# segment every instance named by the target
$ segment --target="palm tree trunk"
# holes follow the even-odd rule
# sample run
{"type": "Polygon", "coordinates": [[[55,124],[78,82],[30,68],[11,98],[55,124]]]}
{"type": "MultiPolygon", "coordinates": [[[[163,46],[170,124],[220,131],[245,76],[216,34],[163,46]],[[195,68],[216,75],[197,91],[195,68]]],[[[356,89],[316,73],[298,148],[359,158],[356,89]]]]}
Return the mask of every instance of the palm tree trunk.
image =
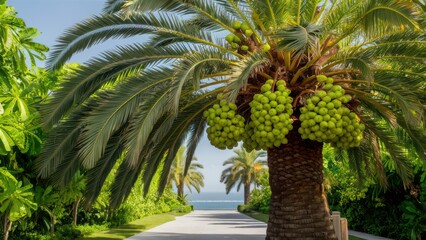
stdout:
{"type": "Polygon", "coordinates": [[[266,240],[272,240],[295,239],[336,239],[323,187],[322,143],[306,140],[302,140],[296,128],[287,135],[289,143],[278,148],[272,148],[268,150],[268,163],[270,175],[270,184],[272,193],[270,203],[270,212],[266,240]]]}
{"type": "Polygon", "coordinates": [[[52,214],[51,217],[50,229],[50,233],[53,238],[54,235],[54,231],[56,230],[54,230],[56,218],[54,214],[52,214]]]}
{"type": "Polygon", "coordinates": [[[8,215],[9,214],[5,214],[4,219],[3,229],[4,235],[4,240],[7,240],[8,239],[12,224],[13,223],[9,220],[8,215]]]}
{"type": "Polygon", "coordinates": [[[248,204],[250,199],[250,183],[245,183],[244,188],[244,204],[248,204]]]}
{"type": "Polygon", "coordinates": [[[184,186],[183,182],[177,186],[178,196],[178,200],[182,202],[183,204],[184,200],[184,186]]]}
{"type": "Polygon", "coordinates": [[[81,198],[78,198],[73,204],[72,212],[73,216],[73,225],[76,226],[77,224],[77,217],[79,204],[81,200],[81,198]]]}

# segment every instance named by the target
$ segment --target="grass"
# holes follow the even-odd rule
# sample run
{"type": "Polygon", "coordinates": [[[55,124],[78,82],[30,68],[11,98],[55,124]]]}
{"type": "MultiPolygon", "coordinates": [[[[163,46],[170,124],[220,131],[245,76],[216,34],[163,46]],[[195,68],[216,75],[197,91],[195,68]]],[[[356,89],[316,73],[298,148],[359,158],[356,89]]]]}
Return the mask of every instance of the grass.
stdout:
{"type": "Polygon", "coordinates": [[[268,214],[261,213],[261,212],[254,211],[248,210],[250,211],[242,212],[242,213],[250,217],[263,222],[267,223],[269,218],[268,214]]]}
{"type": "MultiPolygon", "coordinates": [[[[242,213],[250,217],[263,222],[267,223],[267,222],[269,218],[268,214],[265,214],[263,213],[250,210],[249,211],[243,212],[242,213]]],[[[350,236],[349,234],[349,240],[364,240],[366,239],[356,237],[354,236],[350,236]]]]}
{"type": "Polygon", "coordinates": [[[155,227],[170,221],[174,220],[176,216],[182,215],[183,214],[169,213],[164,213],[162,214],[154,215],[145,217],[123,225],[103,231],[97,232],[81,238],[79,238],[80,240],[91,239],[122,239],[126,238],[155,227]]]}

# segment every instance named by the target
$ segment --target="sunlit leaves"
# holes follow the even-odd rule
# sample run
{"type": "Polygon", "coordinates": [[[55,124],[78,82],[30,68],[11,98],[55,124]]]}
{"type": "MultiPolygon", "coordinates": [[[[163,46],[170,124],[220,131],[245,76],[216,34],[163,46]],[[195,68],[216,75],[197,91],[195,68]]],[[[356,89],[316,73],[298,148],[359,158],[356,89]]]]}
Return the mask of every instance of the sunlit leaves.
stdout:
{"type": "Polygon", "coordinates": [[[0,212],[6,214],[8,220],[12,221],[16,221],[23,217],[27,216],[31,216],[32,211],[37,209],[37,204],[33,202],[33,198],[32,185],[30,184],[23,186],[22,182],[17,180],[6,168],[0,168],[0,206],[0,212]]]}
{"type": "Polygon", "coordinates": [[[265,78],[282,79],[287,82],[295,101],[292,105],[297,120],[297,113],[307,96],[323,86],[315,81],[315,75],[322,74],[333,77],[353,98],[346,106],[360,117],[359,121],[367,124],[367,135],[360,148],[348,151],[353,160],[352,166],[359,169],[368,160],[380,168],[380,158],[360,157],[369,154],[379,155],[380,151],[392,149],[391,154],[397,170],[405,181],[409,181],[410,173],[405,154],[399,150],[412,144],[419,153],[424,145],[417,142],[425,135],[419,130],[424,122],[424,51],[424,32],[419,26],[420,9],[408,1],[386,0],[349,0],[313,1],[267,0],[263,1],[243,0],[214,0],[208,1],[186,0],[108,0],[103,15],[93,17],[74,26],[63,34],[49,59],[50,68],[58,68],[74,54],[101,42],[116,38],[142,36],[135,45],[122,46],[94,58],[63,82],[44,109],[45,125],[53,128],[44,152],[35,165],[42,177],[52,176],[52,180],[64,186],[81,166],[89,169],[87,204],[93,203],[113,165],[123,157],[112,188],[111,207],[118,207],[130,192],[134,183],[142,175],[145,194],[158,168],[164,167],[159,179],[160,192],[164,190],[170,168],[180,146],[187,142],[189,156],[186,160],[186,169],[205,128],[202,112],[214,104],[219,93],[232,102],[245,94],[244,105],[258,90],[265,78]],[[221,36],[230,32],[240,38],[245,46],[227,44],[221,36]],[[235,19],[245,26],[245,30],[232,26],[235,19]],[[369,141],[374,141],[374,147],[369,147],[369,141]],[[398,129],[397,133],[385,128],[398,129]]]}

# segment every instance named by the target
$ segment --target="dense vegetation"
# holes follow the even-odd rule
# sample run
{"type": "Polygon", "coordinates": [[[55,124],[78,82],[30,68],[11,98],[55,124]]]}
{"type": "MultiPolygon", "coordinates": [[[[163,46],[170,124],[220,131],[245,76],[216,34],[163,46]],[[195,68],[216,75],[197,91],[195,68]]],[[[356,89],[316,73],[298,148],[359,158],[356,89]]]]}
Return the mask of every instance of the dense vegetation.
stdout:
{"type": "Polygon", "coordinates": [[[108,0],[103,13],[76,25],[62,34],[48,61],[49,69],[58,69],[75,54],[103,41],[140,35],[142,40],[135,44],[120,47],[92,58],[87,65],[66,81],[53,93],[52,100],[44,109],[43,123],[52,129],[42,154],[35,164],[38,174],[66,186],[81,165],[88,170],[89,180],[85,198],[92,204],[112,166],[124,156],[112,188],[110,205],[117,208],[126,197],[141,173],[147,187],[159,166],[163,166],[159,187],[160,192],[165,188],[171,165],[180,146],[187,144],[187,168],[201,136],[207,130],[211,143],[221,149],[234,147],[241,139],[247,148],[267,150],[271,196],[267,239],[335,239],[323,187],[323,164],[322,151],[324,144],[329,143],[350,159],[349,165],[360,174],[365,167],[367,175],[378,176],[379,183],[386,184],[383,155],[388,152],[390,161],[406,187],[412,182],[414,175],[409,158],[416,154],[425,161],[424,100],[424,54],[426,47],[424,39],[424,2],[405,0],[334,0],[330,1],[250,0],[108,0]]]}
{"type": "MultiPolygon", "coordinates": [[[[222,149],[234,147],[241,139],[247,149],[265,149],[268,153],[269,172],[254,179],[250,172],[238,178],[230,178],[229,185],[242,183],[249,189],[252,178],[258,182],[249,202],[251,208],[270,213],[267,239],[281,239],[289,237],[335,239],[322,186],[327,185],[330,206],[347,216],[353,228],[397,238],[420,238],[425,233],[426,189],[424,128],[425,104],[425,41],[424,1],[375,0],[291,1],[216,0],[206,1],[177,0],[108,0],[103,14],[76,25],[62,36],[49,58],[49,70],[37,68],[36,59],[44,59],[48,48],[33,41],[38,31],[27,26],[4,1],[0,1],[0,205],[2,231],[5,239],[75,238],[84,232],[121,224],[143,216],[182,208],[183,191],[179,191],[179,201],[170,187],[170,177],[189,172],[196,147],[205,129],[212,144],[222,149]],[[88,65],[70,65],[65,63],[72,55],[104,40],[135,35],[149,35],[145,42],[115,49],[89,61],[88,65]],[[182,144],[187,144],[186,158],[172,170],[182,144]],[[374,224],[376,218],[382,219],[386,226],[374,224]]],[[[194,188],[202,186],[202,182],[196,180],[194,188]]]]}
{"type": "MultiPolygon", "coordinates": [[[[57,239],[72,239],[83,234],[122,224],[146,216],[158,213],[185,210],[170,187],[159,199],[155,190],[151,190],[144,196],[142,192],[142,180],[138,181],[126,201],[118,209],[111,209],[108,204],[109,192],[112,182],[111,175],[107,178],[98,199],[90,210],[79,207],[83,194],[87,186],[85,171],[78,171],[72,176],[72,180],[62,188],[45,180],[38,179],[33,170],[34,159],[39,155],[42,146],[48,133],[40,127],[40,104],[49,99],[49,92],[55,89],[55,85],[62,82],[64,78],[81,68],[78,64],[69,64],[57,71],[47,71],[36,66],[37,60],[43,60],[48,47],[32,41],[38,34],[37,30],[26,26],[23,20],[17,17],[14,9],[1,2],[0,7],[0,200],[1,234],[6,239],[49,239],[53,236],[57,239]]],[[[116,166],[113,171],[118,171],[116,166]]]]}
{"type": "MultiPolygon", "coordinates": [[[[385,187],[379,184],[377,179],[361,176],[361,182],[359,176],[349,168],[348,160],[337,156],[333,152],[330,147],[326,147],[324,151],[324,170],[327,192],[327,196],[331,211],[340,211],[343,217],[348,218],[349,228],[351,229],[393,239],[423,239],[426,235],[426,166],[417,158],[412,159],[413,167],[413,171],[415,174],[414,180],[407,189],[405,188],[401,179],[395,172],[395,168],[387,162],[385,171],[387,175],[388,185],[385,187]]],[[[271,194],[269,183],[268,174],[263,172],[256,180],[256,189],[251,191],[249,204],[240,209],[244,211],[252,210],[267,214],[269,211],[269,201],[271,194]]]]}

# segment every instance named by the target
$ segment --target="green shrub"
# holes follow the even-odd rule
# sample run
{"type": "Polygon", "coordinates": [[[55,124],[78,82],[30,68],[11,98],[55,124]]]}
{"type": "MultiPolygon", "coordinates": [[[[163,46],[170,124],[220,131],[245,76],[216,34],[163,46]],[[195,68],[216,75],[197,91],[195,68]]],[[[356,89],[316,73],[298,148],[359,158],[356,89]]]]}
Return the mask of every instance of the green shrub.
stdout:
{"type": "Polygon", "coordinates": [[[250,206],[248,205],[240,204],[242,205],[238,205],[237,208],[238,211],[243,213],[246,212],[250,211],[250,206]]]}
{"type": "Polygon", "coordinates": [[[50,235],[45,235],[37,233],[31,232],[27,233],[26,233],[19,237],[22,239],[31,240],[50,240],[52,239],[50,235]]]}
{"type": "Polygon", "coordinates": [[[80,230],[78,230],[75,226],[71,225],[64,225],[59,228],[55,235],[55,239],[68,240],[73,240],[83,236],[83,235],[80,230]]]}
{"type": "Polygon", "coordinates": [[[366,192],[364,198],[349,200],[346,198],[342,199],[341,193],[346,190],[340,186],[334,187],[328,194],[328,200],[331,210],[341,212],[342,216],[347,218],[350,229],[364,232],[393,239],[406,240],[410,239],[409,234],[409,229],[404,224],[402,216],[403,212],[399,205],[410,195],[404,187],[399,177],[389,172],[388,177],[388,188],[384,190],[376,185],[370,186],[366,192]]]}
{"type": "Polygon", "coordinates": [[[426,239],[426,171],[420,176],[418,176],[420,179],[418,187],[413,185],[410,198],[408,198],[401,203],[400,208],[403,212],[402,218],[404,226],[408,229],[411,239],[426,239]]]}
{"type": "Polygon", "coordinates": [[[180,213],[188,213],[192,211],[193,211],[193,205],[182,205],[180,206],[175,206],[172,210],[173,212],[180,213]]]}
{"type": "Polygon", "coordinates": [[[269,207],[271,194],[271,190],[269,184],[269,175],[266,171],[257,179],[256,180],[256,184],[258,188],[251,191],[249,205],[250,209],[263,213],[267,214],[269,211],[269,207]]]}

